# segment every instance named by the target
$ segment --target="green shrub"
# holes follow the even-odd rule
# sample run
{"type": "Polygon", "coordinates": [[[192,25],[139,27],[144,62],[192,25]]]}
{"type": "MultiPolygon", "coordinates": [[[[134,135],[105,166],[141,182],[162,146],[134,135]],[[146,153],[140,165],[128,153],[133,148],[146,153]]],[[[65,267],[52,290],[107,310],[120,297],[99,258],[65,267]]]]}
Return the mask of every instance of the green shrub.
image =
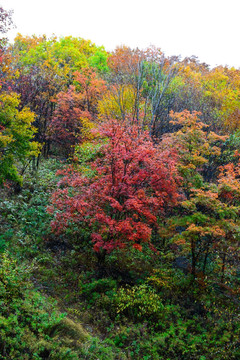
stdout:
{"type": "Polygon", "coordinates": [[[123,314],[133,320],[142,321],[144,320],[149,321],[153,321],[155,322],[162,318],[164,313],[166,314],[167,308],[163,305],[162,300],[152,287],[145,284],[137,286],[130,288],[120,288],[117,293],[114,300],[115,300],[116,312],[119,314],[123,314]]]}

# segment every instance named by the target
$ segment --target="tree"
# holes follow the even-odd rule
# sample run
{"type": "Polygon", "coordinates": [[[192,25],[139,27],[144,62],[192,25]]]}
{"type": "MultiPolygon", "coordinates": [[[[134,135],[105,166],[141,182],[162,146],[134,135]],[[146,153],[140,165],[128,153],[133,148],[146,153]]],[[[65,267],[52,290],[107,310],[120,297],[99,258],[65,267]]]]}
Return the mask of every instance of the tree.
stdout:
{"type": "Polygon", "coordinates": [[[194,279],[200,274],[204,279],[206,275],[220,273],[223,280],[226,263],[236,262],[239,239],[239,222],[238,218],[239,208],[239,165],[230,164],[217,168],[218,161],[214,162],[221,153],[221,145],[227,137],[218,135],[213,132],[207,132],[208,126],[199,120],[201,113],[195,112],[191,113],[186,110],[180,113],[171,113],[172,123],[178,128],[174,133],[165,135],[161,145],[163,148],[178,147],[179,161],[178,168],[182,178],[182,182],[185,198],[181,201],[177,210],[177,215],[170,219],[165,227],[169,229],[171,240],[169,241],[177,246],[177,252],[190,258],[191,272],[194,279]]]}
{"type": "Polygon", "coordinates": [[[33,136],[34,138],[35,129],[32,125],[34,119],[34,115],[28,108],[23,108],[20,112],[18,108],[20,101],[19,96],[15,93],[8,94],[3,92],[0,96],[0,186],[7,180],[10,180],[16,182],[21,182],[21,176],[16,165],[19,163],[23,166],[27,160],[33,156],[38,154],[40,148],[37,142],[32,141],[33,136]]]}
{"type": "Polygon", "coordinates": [[[178,72],[178,57],[174,56],[170,57],[166,57],[160,48],[150,47],[145,52],[145,58],[142,63],[140,69],[142,73],[142,88],[141,93],[144,100],[144,106],[145,110],[143,122],[147,123],[151,136],[159,137],[163,134],[169,131],[169,112],[172,106],[172,98],[174,98],[174,90],[171,86],[178,72]]]}
{"type": "Polygon", "coordinates": [[[138,49],[133,50],[125,46],[116,48],[115,52],[109,57],[108,62],[110,70],[110,82],[112,85],[109,90],[112,95],[110,96],[114,102],[114,107],[118,107],[116,115],[120,113],[123,121],[130,116],[139,125],[143,128],[148,127],[152,136],[159,136],[164,132],[169,131],[169,123],[168,114],[171,107],[172,98],[169,94],[169,90],[172,82],[178,71],[177,61],[177,57],[167,58],[159,48],[151,47],[141,51],[138,49]],[[125,106],[128,102],[127,94],[131,95],[130,102],[131,104],[133,99],[133,106],[125,106]]]}
{"type": "Polygon", "coordinates": [[[135,93],[133,87],[129,85],[125,86],[118,85],[120,86],[112,86],[108,91],[107,90],[100,101],[99,99],[98,105],[99,117],[104,120],[105,119],[109,120],[114,118],[120,121],[124,121],[126,119],[131,119],[134,113],[135,109],[135,93]]]}
{"type": "Polygon", "coordinates": [[[204,277],[207,276],[215,281],[217,277],[222,283],[225,281],[226,267],[228,274],[228,282],[237,269],[239,258],[239,249],[240,237],[239,224],[240,198],[239,165],[229,164],[220,168],[219,178],[216,184],[205,183],[201,189],[192,189],[189,198],[181,203],[182,210],[179,217],[171,220],[172,224],[177,228],[181,227],[182,231],[172,238],[172,242],[179,246],[179,252],[186,255],[190,254],[191,260],[191,272],[195,279],[199,273],[204,277]]]}
{"type": "Polygon", "coordinates": [[[183,178],[183,186],[185,191],[185,195],[188,196],[189,190],[192,188],[200,188],[203,183],[203,177],[209,180],[213,178],[215,174],[214,163],[209,164],[209,158],[219,156],[221,153],[221,145],[228,136],[220,136],[213,132],[208,130],[208,125],[204,124],[200,119],[201,113],[194,111],[192,113],[187,110],[185,110],[179,113],[170,112],[171,122],[177,130],[170,134],[166,134],[163,138],[162,146],[167,148],[170,146],[178,148],[179,156],[179,171],[183,178]]]}
{"type": "Polygon", "coordinates": [[[105,82],[97,75],[97,73],[90,68],[86,68],[79,72],[74,72],[74,84],[82,100],[82,105],[85,109],[91,113],[93,117],[96,117],[97,112],[98,102],[101,98],[106,90],[106,86],[105,82]]]}
{"type": "Polygon", "coordinates": [[[76,72],[74,75],[74,82],[75,86],[70,86],[67,92],[61,92],[57,95],[56,104],[56,108],[53,114],[53,116],[49,123],[48,132],[48,139],[55,142],[64,149],[66,155],[73,153],[74,147],[76,144],[91,138],[90,129],[94,127],[94,120],[96,120],[98,100],[103,96],[106,87],[104,81],[98,78],[97,74],[91,69],[87,68],[82,70],[82,72],[76,72]]]}
{"type": "Polygon", "coordinates": [[[178,197],[178,177],[176,167],[176,155],[174,151],[160,151],[158,146],[154,146],[148,134],[144,131],[140,136],[138,127],[124,123],[120,124],[115,121],[109,121],[99,132],[109,140],[101,147],[101,156],[92,162],[93,176],[87,177],[72,169],[67,169],[62,172],[63,177],[59,184],[59,189],[52,195],[52,205],[49,210],[55,216],[52,226],[53,231],[59,233],[73,226],[79,229],[86,227],[90,228],[92,241],[100,264],[104,261],[105,255],[114,249],[132,246],[140,250],[143,242],[150,243],[152,230],[158,227],[158,217],[162,215],[165,210],[176,204],[178,197]]]}
{"type": "Polygon", "coordinates": [[[240,71],[233,68],[230,68],[219,66],[210,70],[206,64],[202,64],[197,61],[195,57],[188,59],[184,59],[180,65],[178,77],[178,82],[177,86],[179,90],[176,94],[172,108],[173,112],[180,112],[186,109],[192,112],[197,111],[202,113],[201,118],[203,122],[211,126],[211,129],[219,133],[230,132],[237,130],[240,123],[239,106],[240,108],[239,98],[240,71]]]}
{"type": "Polygon", "coordinates": [[[87,140],[87,131],[91,129],[93,125],[91,121],[92,118],[90,112],[85,109],[82,102],[82,96],[75,91],[75,87],[70,86],[67,92],[61,92],[57,95],[56,104],[56,109],[50,122],[48,129],[48,138],[52,141],[58,144],[59,147],[64,151],[66,155],[72,154],[74,150],[74,146],[78,143],[81,143],[84,139],[87,140]]]}

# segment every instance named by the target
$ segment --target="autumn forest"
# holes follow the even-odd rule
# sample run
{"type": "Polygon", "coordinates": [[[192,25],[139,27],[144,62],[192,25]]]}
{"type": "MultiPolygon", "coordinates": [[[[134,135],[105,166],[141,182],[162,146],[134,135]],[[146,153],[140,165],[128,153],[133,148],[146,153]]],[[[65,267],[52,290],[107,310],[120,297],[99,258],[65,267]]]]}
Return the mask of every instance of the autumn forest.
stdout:
{"type": "Polygon", "coordinates": [[[240,69],[223,66],[212,68],[195,57],[183,58],[165,55],[162,49],[152,46],[142,49],[119,46],[112,53],[82,37],[24,36],[19,33],[12,44],[7,39],[7,32],[13,26],[12,13],[0,7],[0,277],[0,360],[75,360],[79,359],[120,360],[236,360],[240,358],[240,256],[240,69]]]}

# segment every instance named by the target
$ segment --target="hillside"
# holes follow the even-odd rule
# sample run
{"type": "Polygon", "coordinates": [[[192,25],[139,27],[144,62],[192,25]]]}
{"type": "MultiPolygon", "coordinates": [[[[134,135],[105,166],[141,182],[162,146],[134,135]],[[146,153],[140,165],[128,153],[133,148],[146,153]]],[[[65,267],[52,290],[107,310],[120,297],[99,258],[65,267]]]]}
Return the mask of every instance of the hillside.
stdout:
{"type": "MultiPolygon", "coordinates": [[[[12,45],[2,38],[0,52],[0,303],[0,360],[74,359],[125,360],[176,360],[236,360],[240,358],[239,336],[240,284],[239,244],[240,240],[240,130],[240,70],[221,66],[211,69],[194,57],[181,60],[178,56],[168,57],[159,48],[151,47],[143,50],[120,46],[110,53],[88,40],[72,37],[23,36],[19,34],[12,45]]],[[[11,15],[0,8],[0,12],[9,22],[2,22],[2,35],[11,23],[11,15]]]]}

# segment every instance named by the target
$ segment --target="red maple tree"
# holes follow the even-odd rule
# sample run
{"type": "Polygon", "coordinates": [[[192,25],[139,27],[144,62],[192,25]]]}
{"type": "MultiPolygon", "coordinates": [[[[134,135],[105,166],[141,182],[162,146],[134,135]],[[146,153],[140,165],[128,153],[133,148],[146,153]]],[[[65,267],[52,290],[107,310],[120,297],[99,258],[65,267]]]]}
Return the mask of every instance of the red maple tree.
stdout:
{"type": "Polygon", "coordinates": [[[60,172],[63,176],[59,183],[59,187],[52,197],[52,205],[48,210],[55,214],[52,224],[53,231],[60,233],[72,225],[81,227],[88,226],[91,232],[91,238],[94,245],[94,250],[99,254],[106,254],[117,248],[122,248],[128,245],[140,250],[142,249],[141,243],[150,243],[152,228],[157,226],[157,219],[165,210],[175,204],[178,199],[178,187],[179,179],[176,168],[176,153],[172,150],[161,151],[158,146],[154,145],[147,132],[139,133],[139,128],[134,125],[120,124],[115,121],[109,121],[100,131],[104,138],[108,139],[101,148],[101,156],[91,163],[94,175],[90,177],[85,176],[72,168],[68,168],[60,172]]]}
{"type": "Polygon", "coordinates": [[[65,150],[68,155],[73,151],[73,146],[82,141],[83,133],[82,135],[83,124],[83,120],[91,121],[91,115],[82,105],[81,97],[75,90],[75,86],[70,86],[67,92],[60,92],[57,96],[57,106],[52,119],[51,120],[48,130],[50,139],[61,145],[61,147],[65,150]]]}

